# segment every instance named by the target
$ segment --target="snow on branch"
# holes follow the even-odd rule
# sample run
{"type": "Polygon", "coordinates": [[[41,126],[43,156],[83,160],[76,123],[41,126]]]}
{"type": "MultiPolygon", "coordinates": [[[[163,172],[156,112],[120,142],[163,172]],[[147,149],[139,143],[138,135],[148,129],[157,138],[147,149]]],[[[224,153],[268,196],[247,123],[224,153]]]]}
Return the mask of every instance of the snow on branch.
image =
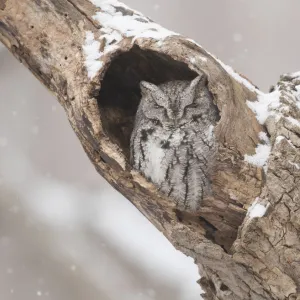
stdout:
{"type": "MultiPolygon", "coordinates": [[[[300,133],[300,122],[296,119],[300,117],[300,72],[295,72],[297,73],[286,74],[281,77],[281,80],[270,93],[259,93],[257,101],[247,101],[247,105],[255,114],[260,124],[265,125],[271,120],[273,124],[278,124],[283,121],[288,126],[297,127],[300,133]],[[288,91],[291,93],[288,97],[286,95],[288,91]]],[[[245,155],[245,160],[252,164],[259,166],[266,166],[271,149],[271,146],[268,138],[266,135],[262,136],[260,134],[260,138],[264,143],[260,144],[257,146],[255,155],[245,155]]]]}

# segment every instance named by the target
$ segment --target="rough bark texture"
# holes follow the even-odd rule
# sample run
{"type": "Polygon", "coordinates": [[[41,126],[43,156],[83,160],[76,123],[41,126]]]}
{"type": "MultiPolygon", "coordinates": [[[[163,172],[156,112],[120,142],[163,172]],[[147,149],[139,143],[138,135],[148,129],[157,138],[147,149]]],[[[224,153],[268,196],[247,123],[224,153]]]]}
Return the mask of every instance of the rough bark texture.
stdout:
{"type": "Polygon", "coordinates": [[[266,122],[266,128],[259,123],[246,101],[255,101],[261,93],[248,81],[234,72],[194,42],[168,31],[117,1],[112,1],[98,7],[87,0],[0,0],[0,39],[15,56],[47,87],[56,95],[89,158],[99,173],[134,204],[170,241],[177,249],[194,258],[201,275],[200,283],[205,293],[203,299],[300,299],[300,218],[299,214],[300,142],[300,106],[296,91],[300,81],[296,75],[283,77],[277,86],[280,101],[266,122]],[[211,197],[204,199],[201,210],[195,215],[178,211],[171,200],[159,193],[153,185],[130,167],[129,160],[129,140],[132,129],[134,117],[140,98],[139,81],[146,80],[157,84],[175,79],[190,79],[196,77],[200,69],[207,74],[209,87],[220,114],[220,120],[214,130],[219,148],[211,178],[213,193],[211,197]],[[260,132],[269,132],[272,148],[266,171],[245,161],[244,156],[255,154],[260,132]],[[247,216],[247,209],[254,202],[268,207],[266,214],[260,218],[247,216]],[[126,27],[121,20],[134,24],[134,29],[126,27]],[[87,50],[92,48],[98,50],[92,56],[87,50]]]}

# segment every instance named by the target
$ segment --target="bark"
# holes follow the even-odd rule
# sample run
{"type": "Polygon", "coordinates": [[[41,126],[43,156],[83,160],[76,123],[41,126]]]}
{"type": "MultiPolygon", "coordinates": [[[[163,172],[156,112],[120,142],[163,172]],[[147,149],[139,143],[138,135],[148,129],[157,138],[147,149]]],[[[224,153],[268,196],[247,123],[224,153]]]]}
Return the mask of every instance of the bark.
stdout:
{"type": "Polygon", "coordinates": [[[247,102],[266,97],[249,81],[229,68],[193,41],[166,30],[140,14],[115,0],[107,2],[80,0],[0,0],[0,39],[13,54],[48,88],[56,95],[84,149],[97,170],[106,180],[132,202],[169,240],[177,249],[194,258],[201,275],[200,283],[204,291],[203,299],[300,299],[300,217],[297,211],[300,207],[299,190],[300,164],[300,101],[297,95],[300,83],[300,74],[282,77],[276,88],[278,100],[264,126],[260,124],[247,102]],[[200,211],[193,215],[178,210],[172,201],[162,194],[148,181],[131,167],[129,161],[129,141],[135,113],[140,99],[139,81],[146,80],[158,84],[169,80],[194,78],[201,71],[207,74],[209,87],[219,111],[220,119],[215,129],[218,151],[212,172],[208,175],[212,183],[212,195],[203,201],[200,211]],[[255,155],[257,145],[262,143],[259,132],[266,132],[270,138],[271,153],[266,169],[246,162],[245,155],[255,155]],[[247,211],[252,204],[256,208],[268,208],[263,217],[255,217],[247,211]]]}

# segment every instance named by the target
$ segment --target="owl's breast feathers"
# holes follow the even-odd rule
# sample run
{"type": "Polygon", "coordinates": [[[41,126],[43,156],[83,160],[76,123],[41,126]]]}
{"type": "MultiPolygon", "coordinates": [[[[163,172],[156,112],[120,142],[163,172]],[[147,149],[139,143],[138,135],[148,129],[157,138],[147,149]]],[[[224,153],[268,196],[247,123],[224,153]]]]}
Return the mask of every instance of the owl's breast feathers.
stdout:
{"type": "Polygon", "coordinates": [[[147,135],[147,139],[143,142],[144,163],[144,167],[143,171],[146,176],[156,184],[162,184],[166,179],[167,171],[171,164],[174,159],[174,155],[176,155],[176,149],[183,147],[188,147],[183,142],[187,133],[183,130],[179,129],[175,129],[170,131],[162,128],[158,128],[147,135]]]}

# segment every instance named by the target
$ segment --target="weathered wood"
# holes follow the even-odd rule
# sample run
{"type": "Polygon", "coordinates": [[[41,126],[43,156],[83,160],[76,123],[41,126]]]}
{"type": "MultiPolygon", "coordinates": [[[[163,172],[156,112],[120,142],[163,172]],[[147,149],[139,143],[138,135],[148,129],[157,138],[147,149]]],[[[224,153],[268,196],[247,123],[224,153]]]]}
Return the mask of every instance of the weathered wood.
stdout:
{"type": "Polygon", "coordinates": [[[56,95],[89,158],[99,173],[135,205],[170,241],[176,248],[194,258],[202,276],[200,283],[206,293],[204,299],[298,299],[300,288],[299,240],[300,218],[297,214],[299,206],[299,168],[300,127],[297,122],[300,118],[300,105],[295,92],[300,83],[298,77],[284,77],[278,86],[279,101],[276,117],[269,117],[266,122],[267,129],[259,123],[247,102],[263,96],[249,81],[230,69],[194,42],[165,29],[116,0],[105,1],[93,0],[0,0],[0,39],[23,64],[56,95]],[[180,211],[171,200],[160,194],[152,184],[131,168],[129,161],[129,141],[135,114],[140,98],[139,81],[144,80],[159,83],[175,79],[192,79],[201,71],[208,75],[208,85],[219,111],[220,119],[214,131],[219,148],[210,177],[214,194],[203,201],[200,211],[195,215],[180,211]],[[269,132],[273,147],[267,171],[246,161],[245,155],[254,155],[262,132],[269,132]],[[246,211],[256,198],[257,205],[269,208],[263,218],[252,218],[246,211]]]}

